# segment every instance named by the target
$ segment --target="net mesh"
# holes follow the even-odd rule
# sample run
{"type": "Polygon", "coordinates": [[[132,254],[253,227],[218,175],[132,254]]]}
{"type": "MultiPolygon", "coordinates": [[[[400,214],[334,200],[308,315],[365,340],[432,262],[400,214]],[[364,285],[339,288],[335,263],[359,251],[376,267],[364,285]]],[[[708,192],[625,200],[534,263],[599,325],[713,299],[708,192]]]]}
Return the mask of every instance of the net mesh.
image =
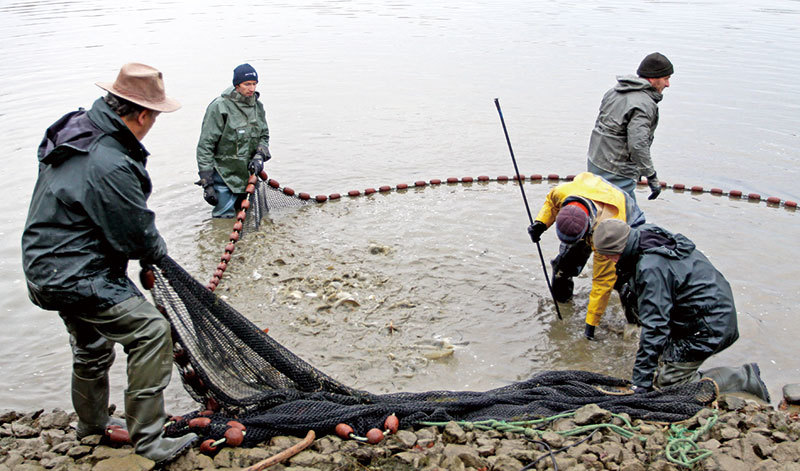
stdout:
{"type": "Polygon", "coordinates": [[[712,381],[702,381],[645,394],[631,394],[620,391],[630,384],[623,379],[582,371],[548,371],[537,374],[527,380],[484,392],[460,391],[435,391],[416,393],[373,394],[344,385],[299,358],[195,280],[172,259],[166,256],[154,269],[155,283],[152,292],[156,305],[172,324],[175,356],[186,389],[192,397],[211,411],[188,414],[168,427],[167,433],[179,434],[189,430],[216,438],[225,433],[227,421],[234,418],[248,427],[243,445],[250,446],[278,435],[303,435],[311,428],[319,435],[333,433],[337,423],[347,423],[361,436],[372,428],[382,428],[386,418],[394,413],[403,427],[430,421],[529,420],[574,410],[586,404],[596,404],[609,411],[652,421],[673,422],[687,419],[716,399],[716,387],[712,381]],[[213,424],[202,430],[192,429],[187,423],[199,414],[209,415],[213,424]]]}
{"type": "Polygon", "coordinates": [[[289,190],[281,189],[276,181],[272,180],[258,180],[256,184],[253,193],[249,194],[248,199],[250,203],[249,208],[242,232],[243,234],[247,232],[259,230],[261,219],[270,211],[285,209],[299,208],[307,204],[310,200],[304,200],[293,195],[293,191],[289,190]],[[286,193],[292,193],[292,195],[286,193]]]}

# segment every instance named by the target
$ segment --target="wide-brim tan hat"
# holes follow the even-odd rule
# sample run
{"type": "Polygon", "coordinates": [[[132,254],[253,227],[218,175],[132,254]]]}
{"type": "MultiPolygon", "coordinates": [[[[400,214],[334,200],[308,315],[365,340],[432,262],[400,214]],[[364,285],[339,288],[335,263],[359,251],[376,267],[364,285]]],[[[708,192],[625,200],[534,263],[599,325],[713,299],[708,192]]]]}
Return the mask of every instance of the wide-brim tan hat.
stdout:
{"type": "Polygon", "coordinates": [[[97,86],[115,95],[149,109],[161,112],[172,112],[181,108],[181,104],[177,101],[166,96],[162,73],[153,67],[139,63],[129,63],[122,66],[114,83],[97,82],[97,86]]]}

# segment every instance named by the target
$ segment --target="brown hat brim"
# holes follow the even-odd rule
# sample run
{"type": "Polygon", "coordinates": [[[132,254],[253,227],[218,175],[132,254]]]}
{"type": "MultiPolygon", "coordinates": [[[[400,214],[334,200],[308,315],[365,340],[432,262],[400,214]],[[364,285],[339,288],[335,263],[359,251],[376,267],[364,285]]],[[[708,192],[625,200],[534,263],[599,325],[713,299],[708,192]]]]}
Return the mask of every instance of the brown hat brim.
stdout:
{"type": "Polygon", "coordinates": [[[163,101],[159,102],[155,102],[149,101],[140,97],[133,96],[115,88],[114,83],[104,82],[98,82],[94,84],[108,92],[151,110],[162,112],[173,112],[181,108],[182,105],[176,100],[169,97],[165,96],[163,101]]]}

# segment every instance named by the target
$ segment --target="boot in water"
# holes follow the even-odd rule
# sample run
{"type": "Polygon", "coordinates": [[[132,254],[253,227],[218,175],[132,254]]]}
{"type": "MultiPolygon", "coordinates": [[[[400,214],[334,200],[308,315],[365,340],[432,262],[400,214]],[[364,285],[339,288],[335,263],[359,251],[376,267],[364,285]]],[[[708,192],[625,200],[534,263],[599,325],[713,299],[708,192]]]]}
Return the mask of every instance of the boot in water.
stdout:
{"type": "Polygon", "coordinates": [[[767,388],[760,376],[760,369],[756,363],[748,363],[737,368],[729,367],[723,367],[713,368],[700,374],[704,377],[708,377],[712,379],[717,383],[720,393],[735,392],[745,392],[753,395],[770,404],[770,396],[767,388]]]}

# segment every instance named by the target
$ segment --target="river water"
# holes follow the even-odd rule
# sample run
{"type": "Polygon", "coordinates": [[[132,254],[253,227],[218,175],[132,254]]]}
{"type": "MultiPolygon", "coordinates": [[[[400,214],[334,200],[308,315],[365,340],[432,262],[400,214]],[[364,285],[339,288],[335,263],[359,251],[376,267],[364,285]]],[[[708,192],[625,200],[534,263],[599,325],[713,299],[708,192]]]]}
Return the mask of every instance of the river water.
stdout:
{"type": "MultiPolygon", "coordinates": [[[[3,327],[0,331],[0,408],[70,408],[68,393],[70,358],[65,331],[57,315],[37,309],[27,299],[20,263],[19,241],[36,175],[35,151],[45,128],[65,112],[90,103],[102,93],[92,83],[113,80],[122,63],[139,60],[163,70],[168,93],[183,103],[181,111],[162,115],[144,142],[152,154],[148,167],[156,189],[150,201],[173,258],[204,283],[210,277],[231,231],[231,221],[212,221],[195,181],[194,151],[205,106],[228,85],[234,66],[247,61],[256,68],[272,136],[268,173],[282,184],[315,195],[447,177],[512,175],[513,168],[493,100],[499,96],[521,173],[572,174],[585,170],[585,152],[601,96],[618,75],[632,73],[644,55],[659,50],[673,61],[676,71],[661,103],[661,120],[652,150],[659,176],[665,181],[800,200],[800,95],[793,88],[800,71],[800,4],[799,0],[663,2],[490,1],[299,1],[258,4],[164,1],[5,1],[0,1],[0,145],[4,155],[0,174],[5,196],[0,203],[0,256],[3,327]]],[[[586,270],[577,281],[575,301],[561,305],[562,322],[549,301],[538,255],[525,230],[528,221],[518,184],[491,182],[430,187],[350,199],[270,214],[260,230],[241,240],[218,294],[296,353],[347,385],[379,392],[494,388],[548,369],[576,368],[629,377],[637,340],[624,334],[622,316],[615,295],[595,343],[580,337],[590,284],[586,270]]],[[[796,210],[724,196],[668,190],[651,202],[642,189],[637,196],[649,221],[689,236],[731,282],[736,298],[741,339],[732,347],[707,362],[711,366],[757,361],[774,398],[784,383],[800,382],[796,342],[800,333],[797,244],[800,228],[796,210]]],[[[175,377],[168,391],[169,406],[176,412],[195,408],[175,377]]],[[[112,372],[113,401],[120,405],[125,376],[122,351],[112,372]]],[[[537,210],[551,182],[524,184],[532,212],[537,210]]],[[[541,245],[548,259],[558,250],[554,234],[547,232],[541,245]]]]}

